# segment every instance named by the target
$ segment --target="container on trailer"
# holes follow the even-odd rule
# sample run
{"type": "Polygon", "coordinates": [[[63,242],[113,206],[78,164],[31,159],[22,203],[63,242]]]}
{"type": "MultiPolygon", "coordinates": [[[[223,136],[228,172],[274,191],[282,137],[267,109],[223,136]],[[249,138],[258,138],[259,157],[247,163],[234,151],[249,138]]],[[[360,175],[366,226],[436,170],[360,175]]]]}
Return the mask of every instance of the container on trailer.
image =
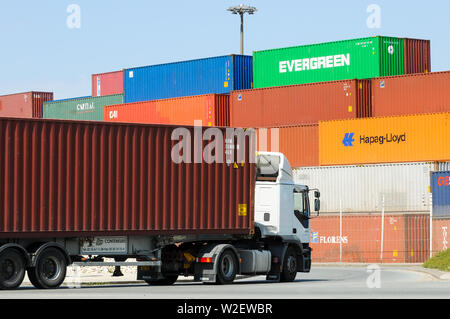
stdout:
{"type": "Polygon", "coordinates": [[[227,94],[234,90],[248,89],[252,87],[252,56],[229,55],[186,61],[178,62],[134,68],[124,70],[124,102],[127,103],[163,99],[186,96],[200,95],[216,93],[217,94],[227,94]]]}
{"type": "Polygon", "coordinates": [[[47,119],[83,120],[96,121],[103,121],[104,115],[104,107],[108,105],[119,104],[123,103],[123,94],[116,94],[118,95],[113,95],[97,97],[88,97],[69,99],[48,102],[44,104],[44,118],[47,119]]]}
{"type": "Polygon", "coordinates": [[[321,193],[321,213],[339,213],[342,209],[342,213],[379,212],[383,209],[387,212],[428,212],[431,204],[429,199],[430,175],[436,168],[436,163],[428,162],[416,162],[412,163],[374,164],[357,165],[301,167],[293,169],[294,182],[307,185],[311,188],[318,188],[321,193]]]}
{"type": "Polygon", "coordinates": [[[291,167],[311,166],[315,166],[319,164],[318,135],[318,124],[311,124],[309,125],[304,125],[285,127],[281,127],[261,128],[257,129],[257,149],[261,151],[282,152],[288,159],[291,167]]]}
{"type": "Polygon", "coordinates": [[[450,111],[450,72],[436,72],[432,73],[404,75],[400,76],[376,78],[372,80],[372,97],[373,115],[378,117],[381,116],[402,115],[426,113],[446,112],[450,111]]]}
{"type": "Polygon", "coordinates": [[[398,75],[405,73],[405,64],[408,65],[407,69],[413,71],[427,68],[428,66],[421,68],[421,63],[428,63],[430,57],[424,58],[425,51],[414,49],[414,41],[410,39],[406,42],[409,49],[405,57],[405,40],[400,38],[377,36],[371,37],[283,48],[259,51],[253,52],[254,66],[254,88],[258,88],[339,80],[356,79],[366,79],[383,76],[398,75]]]}
{"type": "Polygon", "coordinates": [[[0,202],[2,206],[0,217],[0,238],[91,236],[219,234],[249,234],[253,232],[254,213],[255,166],[248,140],[244,145],[237,139],[229,143],[227,149],[218,142],[214,151],[203,145],[205,160],[196,162],[194,151],[189,152],[186,148],[197,144],[194,131],[199,129],[204,133],[208,128],[73,121],[8,119],[0,119],[0,152],[6,156],[0,157],[0,179],[1,183],[0,202]],[[231,164],[238,154],[238,150],[245,151],[245,161],[237,165],[231,164]],[[224,161],[209,161],[213,152],[217,159],[221,153],[224,161]],[[184,142],[184,148],[179,145],[184,142]]]}
{"type": "Polygon", "coordinates": [[[96,74],[92,74],[92,95],[93,97],[110,95],[123,94],[123,70],[119,71],[116,71],[104,73],[96,74]]]}
{"type": "Polygon", "coordinates": [[[433,203],[433,216],[437,218],[450,218],[450,171],[442,171],[440,172],[433,172],[431,175],[431,188],[433,203]]]}
{"type": "Polygon", "coordinates": [[[431,49],[430,40],[426,40],[405,38],[404,40],[405,62],[405,74],[422,73],[426,73],[431,72],[431,49]]]}
{"type": "Polygon", "coordinates": [[[0,117],[34,118],[42,118],[43,112],[42,110],[44,102],[53,100],[53,92],[37,92],[33,91],[33,92],[20,93],[0,96],[0,117]]]}
{"type": "Polygon", "coordinates": [[[229,95],[225,94],[210,94],[208,95],[192,96],[186,97],[140,102],[106,106],[104,110],[104,121],[111,122],[144,123],[155,124],[194,125],[194,121],[200,120],[204,126],[229,126],[230,121],[229,108],[229,95]]]}
{"type": "Polygon", "coordinates": [[[433,114],[425,114],[385,117],[319,122],[319,162],[321,166],[375,163],[410,162],[433,161],[450,161],[450,150],[447,146],[450,139],[450,132],[448,128],[450,124],[450,113],[435,113],[433,114]]]}
{"type": "Polygon", "coordinates": [[[231,125],[235,127],[264,127],[294,125],[310,123],[316,123],[320,120],[358,118],[371,116],[371,105],[370,80],[348,80],[342,81],[275,87],[231,92],[231,125]]]}

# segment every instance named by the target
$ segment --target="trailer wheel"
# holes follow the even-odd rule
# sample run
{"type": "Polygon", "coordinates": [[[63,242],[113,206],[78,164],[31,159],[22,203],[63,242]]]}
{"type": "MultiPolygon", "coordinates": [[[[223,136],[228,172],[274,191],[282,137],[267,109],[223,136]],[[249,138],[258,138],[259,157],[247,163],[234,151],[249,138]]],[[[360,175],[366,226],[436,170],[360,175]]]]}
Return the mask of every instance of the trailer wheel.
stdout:
{"type": "Polygon", "coordinates": [[[19,287],[23,281],[25,274],[25,270],[26,266],[25,264],[25,260],[19,252],[14,249],[7,249],[0,253],[0,290],[8,290],[15,289],[19,287]]]}
{"type": "Polygon", "coordinates": [[[178,279],[178,275],[164,275],[164,278],[156,280],[145,280],[147,284],[157,286],[169,285],[173,285],[177,280],[178,279]]]}
{"type": "Polygon", "coordinates": [[[296,251],[293,247],[289,247],[286,252],[285,255],[283,262],[283,266],[281,274],[281,278],[280,278],[282,282],[292,282],[295,280],[297,273],[297,266],[298,260],[296,251]]]}
{"type": "Polygon", "coordinates": [[[218,261],[217,269],[216,284],[229,284],[233,282],[236,276],[238,267],[237,259],[234,253],[230,249],[226,249],[221,255],[218,261]]]}
{"type": "Polygon", "coordinates": [[[37,256],[36,265],[27,269],[28,276],[31,282],[36,288],[41,289],[53,289],[59,287],[64,281],[66,276],[67,264],[65,257],[61,251],[56,248],[51,247],[46,249],[41,253],[37,256]]]}

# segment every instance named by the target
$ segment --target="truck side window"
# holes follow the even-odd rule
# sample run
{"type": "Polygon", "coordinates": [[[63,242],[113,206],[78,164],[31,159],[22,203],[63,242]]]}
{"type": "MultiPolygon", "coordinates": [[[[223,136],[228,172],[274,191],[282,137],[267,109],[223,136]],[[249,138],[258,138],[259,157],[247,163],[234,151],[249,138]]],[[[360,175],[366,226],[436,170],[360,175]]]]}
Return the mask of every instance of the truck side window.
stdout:
{"type": "Polygon", "coordinates": [[[296,192],[294,189],[294,211],[304,212],[305,210],[305,208],[304,203],[305,205],[303,193],[299,192],[296,192]]]}

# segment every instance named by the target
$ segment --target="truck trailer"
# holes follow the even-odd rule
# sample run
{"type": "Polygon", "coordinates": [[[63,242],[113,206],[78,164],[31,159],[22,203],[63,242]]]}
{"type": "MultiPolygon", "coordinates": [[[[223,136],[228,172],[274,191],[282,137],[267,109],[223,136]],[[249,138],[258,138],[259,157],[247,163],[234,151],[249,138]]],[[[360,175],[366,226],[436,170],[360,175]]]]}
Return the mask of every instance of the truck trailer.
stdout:
{"type": "Polygon", "coordinates": [[[314,191],[316,212],[320,208],[319,191],[294,183],[291,167],[282,153],[254,152],[254,131],[230,128],[199,127],[30,119],[1,118],[0,126],[0,289],[15,289],[21,285],[26,272],[33,286],[40,289],[57,288],[65,281],[67,266],[137,266],[137,279],[152,285],[169,285],[175,283],[179,276],[193,276],[196,281],[230,285],[238,275],[265,275],[268,280],[291,282],[299,272],[309,272],[311,266],[309,193],[314,191]]]}

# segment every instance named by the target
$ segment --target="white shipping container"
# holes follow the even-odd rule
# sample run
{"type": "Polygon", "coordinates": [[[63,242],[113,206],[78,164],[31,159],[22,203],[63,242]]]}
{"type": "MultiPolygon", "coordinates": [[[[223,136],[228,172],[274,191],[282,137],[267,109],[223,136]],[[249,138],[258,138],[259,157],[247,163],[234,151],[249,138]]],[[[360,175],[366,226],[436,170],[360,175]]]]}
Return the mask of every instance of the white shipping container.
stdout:
{"type": "Polygon", "coordinates": [[[321,212],[338,213],[342,204],[342,212],[380,212],[382,208],[382,202],[384,197],[384,208],[386,212],[428,212],[430,207],[430,173],[437,168],[435,163],[404,163],[338,166],[304,167],[293,169],[295,183],[305,184],[312,188],[318,188],[321,193],[321,212]]]}

